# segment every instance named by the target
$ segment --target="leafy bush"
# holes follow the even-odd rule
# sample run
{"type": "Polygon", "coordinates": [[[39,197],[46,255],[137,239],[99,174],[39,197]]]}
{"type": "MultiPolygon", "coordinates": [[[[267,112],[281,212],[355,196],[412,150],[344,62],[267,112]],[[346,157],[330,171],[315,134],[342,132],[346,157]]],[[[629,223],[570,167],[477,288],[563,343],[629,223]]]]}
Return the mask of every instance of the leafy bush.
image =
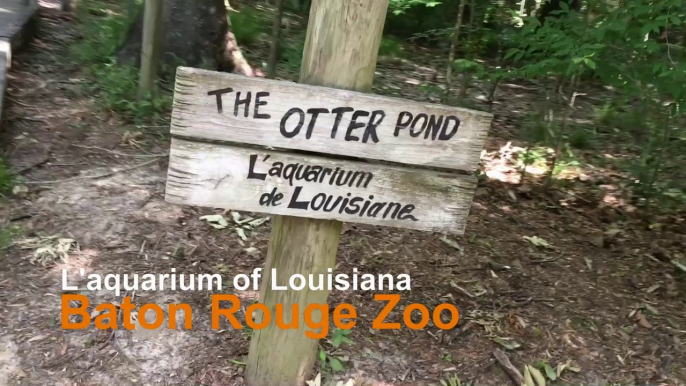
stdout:
{"type": "Polygon", "coordinates": [[[138,88],[138,71],[135,67],[118,65],[112,61],[106,64],[93,66],[90,70],[98,82],[93,85],[94,91],[99,93],[102,103],[108,108],[134,121],[138,121],[148,118],[156,119],[161,114],[169,110],[171,106],[172,98],[165,95],[154,98],[150,96],[141,100],[137,98],[138,88]]]}
{"type": "Polygon", "coordinates": [[[10,194],[14,185],[14,174],[5,166],[4,161],[0,158],[0,196],[4,196],[10,194]]]}
{"type": "Polygon", "coordinates": [[[570,135],[568,139],[570,146],[577,149],[587,149],[591,147],[592,143],[591,133],[589,131],[582,128],[578,128],[573,130],[570,135]]]}
{"type": "MultiPolygon", "coordinates": [[[[101,103],[107,108],[137,122],[149,118],[156,119],[158,115],[168,111],[171,106],[171,98],[167,96],[155,97],[148,97],[142,100],[138,100],[138,69],[129,65],[121,65],[116,62],[116,54],[124,41],[132,20],[127,17],[124,8],[125,4],[103,0],[84,0],[79,10],[78,16],[82,26],[83,39],[71,49],[73,60],[88,65],[88,71],[92,77],[91,91],[99,95],[101,103]]],[[[140,9],[141,1],[136,0],[135,3],[140,9]]]]}
{"type": "Polygon", "coordinates": [[[299,34],[292,39],[288,44],[284,44],[281,49],[281,60],[286,66],[289,70],[294,71],[299,71],[302,61],[304,49],[305,38],[305,34],[299,34]]]}
{"type": "MultiPolygon", "coordinates": [[[[126,37],[131,21],[117,8],[123,8],[120,4],[99,0],[84,0],[78,11],[77,18],[81,22],[83,39],[71,48],[73,55],[78,62],[90,64],[108,62],[120,47],[126,37]]],[[[140,1],[135,1],[140,9],[140,1]]]]}
{"type": "Polygon", "coordinates": [[[232,32],[233,32],[239,45],[250,46],[256,42],[261,30],[260,19],[252,9],[244,6],[240,11],[230,14],[232,32]]]}
{"type": "Polygon", "coordinates": [[[397,58],[404,57],[404,52],[402,47],[401,42],[394,38],[390,37],[382,37],[379,49],[379,56],[387,56],[397,58]]]}

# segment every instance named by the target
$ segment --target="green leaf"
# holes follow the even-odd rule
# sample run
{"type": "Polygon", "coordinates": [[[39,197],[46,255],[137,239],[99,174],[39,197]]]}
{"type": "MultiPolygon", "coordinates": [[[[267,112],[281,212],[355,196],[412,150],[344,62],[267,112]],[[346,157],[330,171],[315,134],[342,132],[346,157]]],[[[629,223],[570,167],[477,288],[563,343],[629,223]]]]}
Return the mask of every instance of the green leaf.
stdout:
{"type": "Polygon", "coordinates": [[[221,215],[207,215],[199,218],[201,220],[206,220],[208,223],[210,225],[216,229],[222,229],[227,227],[228,223],[226,219],[221,215]]]}
{"type": "Polygon", "coordinates": [[[332,337],[331,341],[331,345],[336,348],[338,348],[341,344],[343,341],[344,336],[343,335],[335,334],[332,337]]]}
{"type": "Polygon", "coordinates": [[[326,360],[326,356],[327,356],[325,351],[324,350],[320,350],[319,353],[319,358],[322,363],[326,360]]]}
{"type": "Polygon", "coordinates": [[[546,375],[551,381],[555,381],[557,378],[557,374],[553,368],[547,363],[545,363],[544,366],[544,370],[546,374],[546,375]]]}
{"type": "Polygon", "coordinates": [[[330,357],[329,360],[329,364],[331,368],[334,372],[341,372],[345,371],[345,368],[341,361],[334,357],[330,357]]]}
{"type": "Polygon", "coordinates": [[[517,48],[510,48],[507,52],[504,58],[505,59],[507,59],[511,57],[521,51],[517,48]]]}
{"type": "Polygon", "coordinates": [[[594,69],[596,68],[596,63],[592,60],[589,58],[584,58],[584,62],[589,68],[594,69]]]}

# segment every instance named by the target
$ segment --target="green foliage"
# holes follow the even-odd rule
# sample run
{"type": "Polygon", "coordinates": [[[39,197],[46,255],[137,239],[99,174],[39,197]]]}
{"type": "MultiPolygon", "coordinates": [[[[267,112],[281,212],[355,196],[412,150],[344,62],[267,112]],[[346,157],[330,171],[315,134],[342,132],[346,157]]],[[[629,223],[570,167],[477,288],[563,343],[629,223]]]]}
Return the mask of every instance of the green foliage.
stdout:
{"type": "Polygon", "coordinates": [[[379,56],[387,56],[396,58],[400,58],[404,56],[403,48],[401,42],[395,38],[391,37],[382,37],[379,49],[379,56]]]}
{"type": "Polygon", "coordinates": [[[568,139],[570,146],[577,149],[588,149],[592,147],[592,134],[587,130],[583,128],[577,128],[571,132],[568,139]]]}
{"type": "Polygon", "coordinates": [[[171,107],[172,98],[167,95],[156,97],[149,96],[141,100],[137,99],[138,87],[138,72],[136,68],[129,66],[124,66],[111,62],[111,63],[95,65],[89,69],[97,81],[92,86],[94,91],[98,92],[100,97],[100,101],[108,108],[124,116],[137,122],[147,119],[155,120],[162,114],[168,111],[171,107]]]}
{"type": "Polygon", "coordinates": [[[4,196],[9,195],[12,191],[14,184],[15,176],[5,165],[4,161],[0,158],[0,196],[4,196]]]}
{"type": "MultiPolygon", "coordinates": [[[[78,9],[77,17],[81,24],[81,33],[84,38],[71,48],[74,58],[77,62],[90,64],[95,63],[107,63],[120,47],[126,37],[131,21],[125,15],[122,5],[117,3],[104,0],[83,0],[78,9]]],[[[140,8],[141,1],[136,1],[137,8],[140,8]]]]}
{"type": "Polygon", "coordinates": [[[261,22],[255,11],[248,7],[242,7],[240,12],[235,12],[230,14],[232,32],[233,32],[239,45],[249,46],[255,43],[261,31],[261,22]]]}
{"type": "Polygon", "coordinates": [[[24,232],[20,227],[16,226],[11,226],[7,227],[0,227],[0,257],[4,256],[5,249],[12,245],[13,240],[16,236],[20,235],[24,232]]]}
{"type": "MultiPolygon", "coordinates": [[[[121,46],[131,23],[124,9],[125,3],[102,0],[84,0],[78,15],[82,28],[83,39],[71,49],[72,59],[76,62],[87,65],[87,70],[92,80],[90,91],[99,95],[98,101],[102,103],[104,107],[136,122],[150,119],[155,120],[162,114],[168,112],[171,106],[171,96],[150,97],[138,101],[138,70],[133,66],[117,64],[116,53],[121,46]]],[[[141,1],[136,1],[139,9],[141,1]]]]}
{"type": "Polygon", "coordinates": [[[543,113],[533,113],[535,114],[530,114],[524,119],[523,132],[523,136],[525,140],[536,143],[540,143],[546,145],[552,145],[554,142],[554,133],[549,128],[550,124],[545,119],[543,113]]]}
{"type": "Polygon", "coordinates": [[[335,329],[332,333],[331,339],[328,341],[332,349],[333,353],[327,352],[324,348],[320,348],[318,356],[320,363],[320,367],[323,371],[330,370],[333,372],[341,372],[345,371],[345,367],[343,363],[341,355],[334,355],[339,348],[344,344],[351,345],[355,343],[349,338],[349,336],[353,330],[349,330],[335,329]]]}
{"type": "Polygon", "coordinates": [[[441,4],[441,2],[433,0],[389,0],[389,9],[393,14],[398,15],[402,14],[406,12],[410,9],[414,7],[422,6],[430,8],[436,7],[436,6],[441,4]]]}
{"type": "Polygon", "coordinates": [[[281,51],[281,59],[288,69],[292,71],[299,71],[302,61],[303,54],[304,48],[305,36],[306,35],[302,34],[297,36],[288,44],[284,45],[281,51]]]}
{"type": "Polygon", "coordinates": [[[487,69],[483,64],[479,62],[474,60],[464,59],[456,59],[453,65],[456,73],[469,73],[473,75],[478,78],[484,78],[487,73],[487,69]]]}
{"type": "Polygon", "coordinates": [[[619,115],[618,109],[611,103],[605,103],[602,107],[594,109],[595,115],[595,121],[597,125],[608,128],[613,128],[617,121],[618,121],[619,115]]]}

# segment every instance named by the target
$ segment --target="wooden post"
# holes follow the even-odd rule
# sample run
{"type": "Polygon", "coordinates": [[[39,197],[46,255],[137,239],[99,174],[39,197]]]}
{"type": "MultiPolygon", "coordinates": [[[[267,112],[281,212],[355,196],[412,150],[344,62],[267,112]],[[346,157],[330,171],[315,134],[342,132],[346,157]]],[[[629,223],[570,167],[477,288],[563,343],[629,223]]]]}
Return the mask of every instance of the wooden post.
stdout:
{"type": "MultiPolygon", "coordinates": [[[[279,275],[281,286],[292,274],[325,274],[328,268],[334,268],[342,223],[337,221],[281,216],[276,216],[272,229],[262,285],[260,292],[260,302],[264,304],[274,313],[277,304],[283,304],[283,310],[290,310],[292,304],[299,304],[298,315],[285,315],[284,319],[288,324],[290,316],[300,318],[300,328],[296,330],[277,330],[273,320],[267,328],[253,331],[245,376],[248,386],[301,386],[310,377],[319,341],[306,336],[303,316],[306,305],[327,303],[328,290],[318,291],[272,291],[270,271],[274,267],[279,275]]],[[[301,83],[368,92],[371,88],[388,4],[388,0],[314,0],[312,3],[300,77],[301,83]]],[[[315,311],[313,320],[322,315],[315,311]]]]}
{"type": "Polygon", "coordinates": [[[154,89],[162,46],[163,0],[145,0],[144,15],[143,37],[141,53],[141,64],[139,76],[139,90],[138,97],[140,100],[155,93],[154,89]]]}

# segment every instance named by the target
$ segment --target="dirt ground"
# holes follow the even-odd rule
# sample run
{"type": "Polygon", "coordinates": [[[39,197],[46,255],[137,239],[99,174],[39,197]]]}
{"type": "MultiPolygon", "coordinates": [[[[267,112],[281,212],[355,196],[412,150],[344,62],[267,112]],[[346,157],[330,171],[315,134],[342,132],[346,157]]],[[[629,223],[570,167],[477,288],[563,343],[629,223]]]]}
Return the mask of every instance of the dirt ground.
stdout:
{"type": "MultiPolygon", "coordinates": [[[[493,350],[504,349],[515,366],[567,363],[579,369],[564,371],[556,384],[686,385],[686,279],[664,260],[683,257],[686,243],[686,224],[683,213],[649,218],[636,211],[616,207],[613,193],[619,178],[612,170],[586,171],[575,194],[561,190],[541,194],[535,183],[517,184],[510,140],[514,124],[536,97],[525,85],[503,85],[482,166],[487,176],[478,188],[465,235],[445,242],[442,235],[396,229],[345,224],[339,250],[337,271],[350,273],[354,267],[369,273],[409,273],[413,290],[402,293],[402,304],[455,302],[461,311],[461,323],[452,331],[442,331],[432,325],[424,330],[372,331],[371,320],[382,307],[369,291],[333,291],[330,304],[352,303],[362,315],[349,338],[354,342],[333,354],[346,360],[346,372],[337,374],[336,379],[355,379],[355,385],[430,385],[453,376],[478,385],[512,385],[494,359],[493,350]],[[534,245],[540,238],[550,245],[534,245]]],[[[203,215],[222,212],[201,208],[173,206],[164,202],[166,154],[169,145],[164,128],[129,125],[99,106],[88,89],[86,76],[80,65],[65,60],[67,49],[79,36],[70,15],[53,9],[42,9],[35,38],[24,52],[17,54],[9,78],[7,120],[1,142],[11,164],[26,179],[29,192],[2,201],[0,222],[18,232],[0,257],[0,385],[240,385],[249,334],[229,328],[210,329],[210,292],[135,292],[135,303],[189,303],[194,309],[192,330],[61,330],[60,323],[61,269],[68,268],[73,282],[79,282],[78,269],[98,273],[165,273],[174,268],[183,273],[220,273],[227,278],[263,265],[269,233],[269,221],[253,230],[244,242],[232,228],[217,230],[198,218],[203,215]],[[35,259],[35,250],[55,243],[50,235],[74,239],[78,244],[65,259],[35,259]]],[[[407,62],[380,61],[375,92],[414,94],[417,100],[426,100],[415,81],[417,74],[431,80],[434,70],[407,62]]],[[[110,291],[83,291],[92,304],[122,301],[110,291]]],[[[253,292],[238,292],[246,305],[256,300],[253,292]]],[[[401,321],[402,312],[393,312],[388,321],[401,321]]],[[[287,354],[288,347],[273,347],[287,354]]]]}

